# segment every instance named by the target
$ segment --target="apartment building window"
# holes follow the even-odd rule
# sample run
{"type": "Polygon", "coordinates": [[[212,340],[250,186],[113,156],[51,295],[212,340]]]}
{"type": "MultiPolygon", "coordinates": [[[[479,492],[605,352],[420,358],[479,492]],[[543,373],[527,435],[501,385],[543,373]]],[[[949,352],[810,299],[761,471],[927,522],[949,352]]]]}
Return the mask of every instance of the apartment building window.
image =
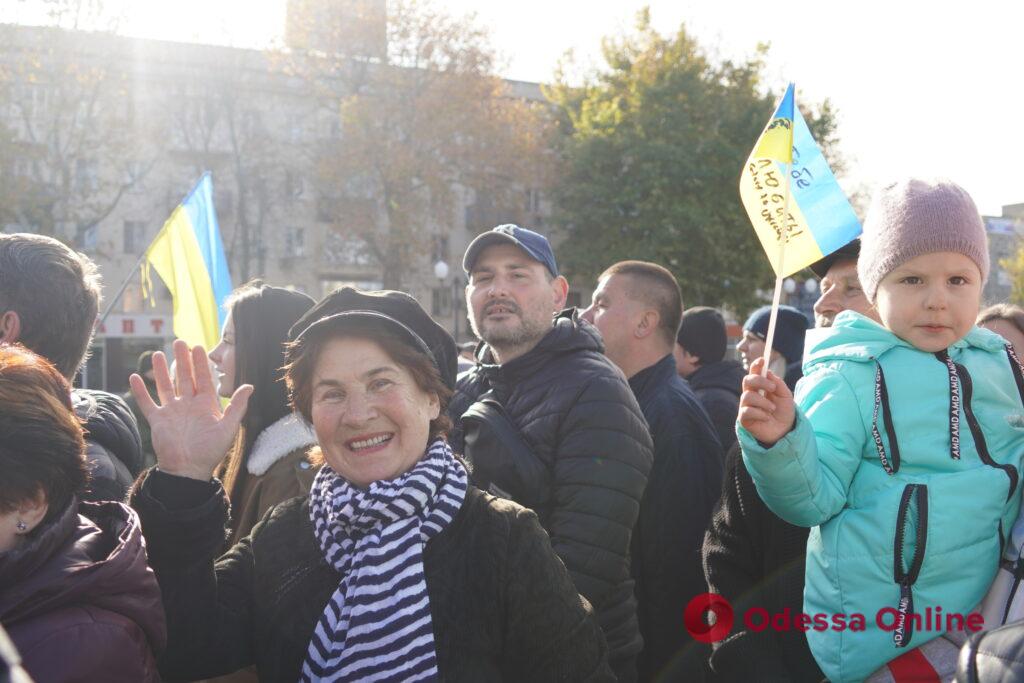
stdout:
{"type": "Polygon", "coordinates": [[[81,250],[85,252],[93,252],[97,248],[98,242],[98,227],[96,224],[88,225],[79,224],[77,231],[78,237],[78,245],[81,250]]]}
{"type": "Polygon", "coordinates": [[[432,315],[439,315],[448,313],[451,309],[452,293],[452,287],[443,286],[441,287],[436,287],[432,289],[432,302],[431,311],[432,315]]]}
{"type": "Polygon", "coordinates": [[[285,255],[289,257],[304,257],[306,252],[305,245],[305,228],[292,226],[286,229],[285,236],[285,255]]]}
{"type": "Polygon", "coordinates": [[[316,204],[316,215],[317,221],[324,223],[329,223],[333,221],[335,217],[335,209],[333,200],[322,194],[317,197],[316,204]]]}
{"type": "Polygon", "coordinates": [[[535,189],[530,189],[526,191],[526,196],[525,209],[527,212],[536,213],[540,211],[540,199],[541,201],[540,191],[535,189]]]}
{"type": "Polygon", "coordinates": [[[125,220],[123,226],[123,253],[128,254],[140,254],[145,247],[145,223],[140,221],[129,221],[125,220]]]}
{"type": "Polygon", "coordinates": [[[305,189],[303,179],[300,173],[293,171],[287,171],[285,177],[285,193],[287,197],[294,199],[302,197],[305,189]]]}
{"type": "Polygon", "coordinates": [[[86,193],[91,193],[96,191],[97,187],[97,162],[93,159],[86,159],[80,158],[76,160],[75,171],[76,186],[79,192],[86,193]]]}

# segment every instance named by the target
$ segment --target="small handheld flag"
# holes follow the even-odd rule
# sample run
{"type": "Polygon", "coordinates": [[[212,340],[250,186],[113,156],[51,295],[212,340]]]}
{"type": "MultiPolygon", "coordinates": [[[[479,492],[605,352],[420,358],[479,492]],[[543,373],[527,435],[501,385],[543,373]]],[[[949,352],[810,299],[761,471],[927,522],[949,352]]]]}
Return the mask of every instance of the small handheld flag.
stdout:
{"type": "Polygon", "coordinates": [[[739,188],[742,202],[776,275],[776,282],[766,339],[761,376],[767,376],[782,290],[783,278],[806,267],[848,243],[861,232],[860,223],[814,140],[795,102],[795,86],[791,82],[741,172],[739,188]]]}
{"type": "Polygon", "coordinates": [[[741,198],[755,231],[777,276],[786,277],[806,267],[848,243],[861,233],[861,225],[810,132],[806,122],[795,104],[794,84],[790,84],[743,168],[739,184],[741,198]],[[784,246],[784,263],[782,257],[780,246],[784,246]]]}
{"type": "Polygon", "coordinates": [[[175,336],[187,342],[190,346],[202,345],[211,350],[217,343],[225,315],[223,304],[232,287],[213,202],[211,177],[208,171],[173,212],[144,254],[142,266],[143,295],[151,299],[152,287],[150,268],[154,267],[173,296],[173,329],[175,336]]]}

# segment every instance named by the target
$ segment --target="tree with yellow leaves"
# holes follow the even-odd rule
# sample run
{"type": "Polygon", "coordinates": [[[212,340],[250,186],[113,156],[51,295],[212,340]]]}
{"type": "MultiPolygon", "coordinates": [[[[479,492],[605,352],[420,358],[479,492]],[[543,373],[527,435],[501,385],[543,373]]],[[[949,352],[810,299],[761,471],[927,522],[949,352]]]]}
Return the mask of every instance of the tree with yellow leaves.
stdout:
{"type": "MultiPolygon", "coordinates": [[[[451,259],[454,255],[437,252],[456,219],[455,208],[473,196],[495,207],[491,215],[516,218],[510,207],[521,205],[524,191],[542,184],[547,104],[518,97],[496,73],[495,56],[484,31],[467,18],[454,18],[419,0],[397,0],[387,3],[384,57],[344,53],[346,45],[379,46],[379,41],[355,41],[340,36],[333,49],[319,27],[315,45],[304,50],[291,46],[293,73],[308,80],[340,129],[337,136],[324,142],[316,153],[316,183],[324,211],[338,233],[350,240],[379,265],[384,288],[400,289],[414,272],[428,270],[436,257],[451,259]]],[[[492,225],[470,225],[480,232],[492,225]]],[[[356,22],[338,28],[351,32],[356,22]]],[[[303,34],[292,22],[293,35],[303,34]]]]}

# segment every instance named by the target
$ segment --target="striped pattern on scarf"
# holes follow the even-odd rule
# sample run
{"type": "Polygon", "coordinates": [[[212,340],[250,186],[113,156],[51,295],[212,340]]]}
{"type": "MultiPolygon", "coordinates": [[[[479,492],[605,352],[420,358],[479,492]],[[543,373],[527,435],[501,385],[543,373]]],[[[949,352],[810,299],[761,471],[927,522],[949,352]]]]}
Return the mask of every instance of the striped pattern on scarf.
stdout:
{"type": "Polygon", "coordinates": [[[467,487],[467,472],[442,438],[431,443],[424,457],[410,470],[394,480],[374,482],[364,490],[354,487],[328,467],[320,469],[310,493],[310,519],[325,559],[343,576],[315,628],[302,670],[301,681],[418,681],[439,679],[429,600],[424,574],[423,546],[449,524],[463,504],[467,487]]]}

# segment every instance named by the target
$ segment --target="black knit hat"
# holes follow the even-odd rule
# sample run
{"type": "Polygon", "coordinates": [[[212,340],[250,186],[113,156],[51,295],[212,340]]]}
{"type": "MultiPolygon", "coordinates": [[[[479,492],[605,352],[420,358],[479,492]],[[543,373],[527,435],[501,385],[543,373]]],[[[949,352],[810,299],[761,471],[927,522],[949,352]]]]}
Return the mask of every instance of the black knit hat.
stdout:
{"type": "Polygon", "coordinates": [[[724,358],[727,346],[727,336],[725,322],[719,311],[713,308],[700,306],[688,309],[683,313],[682,320],[677,337],[677,341],[684,350],[700,359],[701,364],[709,364],[719,362],[724,358]]]}
{"type": "Polygon", "coordinates": [[[376,291],[362,291],[346,285],[326,296],[293,325],[289,332],[289,339],[295,341],[309,328],[322,320],[343,312],[358,311],[378,312],[407,328],[425,345],[437,366],[442,380],[449,388],[454,389],[457,370],[457,348],[451,335],[433,320],[412,296],[402,292],[384,290],[376,291]]]}
{"type": "Polygon", "coordinates": [[[835,263],[841,260],[848,259],[856,260],[859,258],[861,242],[859,238],[856,238],[827,256],[807,267],[820,279],[824,278],[835,263]]]}
{"type": "MultiPolygon", "coordinates": [[[[787,363],[795,363],[802,361],[803,355],[806,331],[813,326],[804,313],[793,307],[780,304],[777,318],[773,348],[777,351],[786,359],[787,363]]],[[[770,319],[771,306],[766,305],[754,311],[743,325],[744,331],[750,332],[762,340],[766,340],[770,319]]]]}

